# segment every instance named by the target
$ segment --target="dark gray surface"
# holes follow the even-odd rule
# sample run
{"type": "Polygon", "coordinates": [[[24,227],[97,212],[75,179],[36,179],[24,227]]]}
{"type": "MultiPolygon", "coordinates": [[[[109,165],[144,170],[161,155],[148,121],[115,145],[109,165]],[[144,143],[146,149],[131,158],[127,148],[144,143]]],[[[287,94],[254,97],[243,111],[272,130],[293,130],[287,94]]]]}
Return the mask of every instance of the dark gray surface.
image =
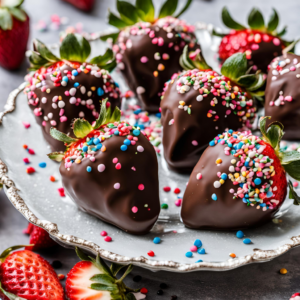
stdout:
{"type": "MultiPolygon", "coordinates": [[[[170,299],[171,295],[177,295],[179,299],[189,300],[208,299],[260,299],[277,300],[289,299],[292,294],[300,291],[299,279],[300,275],[300,247],[268,263],[256,264],[225,272],[202,272],[186,274],[179,274],[163,272],[154,273],[140,268],[135,268],[126,283],[133,287],[146,287],[149,291],[146,299],[170,299]],[[169,287],[162,296],[155,295],[161,282],[167,283],[169,287]],[[144,278],[138,285],[130,279],[138,274],[144,278]],[[288,269],[288,274],[282,276],[278,272],[280,268],[288,269]]],[[[250,0],[246,2],[241,0],[231,0],[225,1],[219,0],[205,1],[195,0],[191,8],[183,17],[191,23],[201,21],[221,26],[220,15],[221,8],[226,4],[232,12],[233,16],[241,22],[245,22],[246,15],[252,6],[257,5],[265,14],[269,14],[273,6],[277,8],[280,14],[283,25],[289,25],[288,40],[299,36],[300,21],[299,17],[300,9],[300,4],[299,0],[276,1],[272,0],[250,0]]],[[[54,31],[42,32],[35,30],[33,25],[40,19],[47,21],[52,14],[68,17],[73,25],[78,22],[82,22],[86,31],[94,32],[104,29],[102,23],[105,19],[108,7],[114,10],[114,0],[98,0],[95,10],[90,14],[85,14],[75,9],[71,6],[58,0],[25,0],[25,7],[31,18],[32,24],[31,38],[37,37],[47,43],[55,43],[58,39],[58,32],[54,31]]],[[[28,242],[28,237],[22,234],[22,230],[27,224],[26,220],[11,205],[2,191],[0,197],[0,251],[10,246],[28,242]]],[[[0,68],[0,111],[4,104],[10,91],[23,82],[23,78],[26,73],[27,63],[25,62],[19,71],[9,72],[0,68]]],[[[64,266],[58,273],[66,274],[78,260],[73,250],[59,248],[40,253],[51,262],[58,259],[62,261],[64,266]]],[[[155,1],[156,5],[162,1],[155,1]]]]}

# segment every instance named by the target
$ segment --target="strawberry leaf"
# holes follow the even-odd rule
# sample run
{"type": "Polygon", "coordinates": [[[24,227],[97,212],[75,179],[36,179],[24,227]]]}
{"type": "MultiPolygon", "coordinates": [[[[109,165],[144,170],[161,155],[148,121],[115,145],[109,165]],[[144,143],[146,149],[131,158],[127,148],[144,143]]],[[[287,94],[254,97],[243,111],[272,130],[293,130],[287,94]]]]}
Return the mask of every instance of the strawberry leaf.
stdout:
{"type": "Polygon", "coordinates": [[[247,70],[247,63],[246,54],[244,53],[235,53],[226,60],[222,66],[221,71],[222,74],[230,79],[234,81],[245,74],[247,70]]]}
{"type": "Polygon", "coordinates": [[[269,119],[271,119],[271,117],[267,116],[263,117],[262,116],[259,120],[259,127],[262,134],[265,140],[266,139],[267,139],[266,125],[266,121],[269,119]]]}
{"type": "Polygon", "coordinates": [[[37,39],[36,38],[33,42],[33,45],[34,51],[38,52],[40,56],[49,62],[54,63],[60,60],[60,59],[53,54],[47,47],[46,45],[37,39]]]}
{"type": "Polygon", "coordinates": [[[176,14],[175,18],[179,18],[189,7],[192,2],[192,0],[187,0],[186,4],[185,5],[182,9],[178,14],[176,14]]]}
{"type": "Polygon", "coordinates": [[[282,124],[279,122],[273,122],[268,126],[267,133],[267,137],[272,147],[277,151],[279,150],[280,145],[279,145],[283,135],[284,134],[283,129],[284,128],[282,124]]]}
{"type": "Polygon", "coordinates": [[[104,285],[115,285],[115,281],[117,281],[112,277],[106,274],[97,274],[90,278],[91,281],[96,281],[94,282],[100,283],[104,285]]]}
{"type": "Polygon", "coordinates": [[[119,280],[116,281],[118,282],[122,282],[126,277],[133,269],[133,266],[130,264],[127,268],[123,275],[122,276],[119,280]]]}
{"type": "Polygon", "coordinates": [[[118,292],[119,290],[118,291],[118,286],[116,284],[112,285],[109,286],[98,283],[93,283],[92,285],[91,283],[91,288],[95,290],[106,291],[114,292],[118,292]]]}
{"type": "Polygon", "coordinates": [[[136,298],[132,293],[128,293],[126,296],[126,300],[136,300],[136,298]]]}
{"type": "Polygon", "coordinates": [[[13,22],[12,17],[7,8],[1,8],[0,6],[0,28],[4,30],[11,30],[13,25],[13,22]]]}
{"type": "Polygon", "coordinates": [[[1,282],[0,283],[0,291],[10,300],[27,300],[23,298],[13,294],[5,291],[2,287],[1,282]]]}
{"type": "Polygon", "coordinates": [[[62,59],[68,60],[70,61],[85,62],[91,52],[91,48],[89,42],[82,36],[78,34],[73,34],[69,33],[63,40],[61,45],[60,48],[60,55],[62,59]]]}
{"type": "Polygon", "coordinates": [[[91,261],[91,260],[80,248],[76,247],[75,250],[78,257],[83,261],[91,261]]]}
{"type": "Polygon", "coordinates": [[[100,38],[102,41],[107,41],[108,39],[112,39],[112,41],[113,45],[116,41],[119,35],[119,32],[115,32],[117,33],[113,33],[105,35],[101,35],[100,38]]]}
{"type": "Polygon", "coordinates": [[[55,128],[51,128],[50,131],[50,135],[55,139],[68,144],[78,141],[78,139],[73,138],[59,131],[55,128]]]}
{"type": "Polygon", "coordinates": [[[257,29],[261,30],[265,29],[264,19],[262,14],[261,13],[257,8],[253,8],[248,17],[248,23],[251,29],[257,29]]]}
{"type": "Polygon", "coordinates": [[[277,12],[273,7],[273,11],[271,16],[268,22],[267,30],[268,32],[272,32],[276,30],[278,26],[279,22],[279,17],[277,12]]]}
{"type": "Polygon", "coordinates": [[[46,155],[50,158],[50,159],[54,161],[61,162],[63,160],[64,154],[63,152],[53,152],[46,155]]]}
{"type": "Polygon", "coordinates": [[[113,275],[111,271],[107,265],[106,265],[105,261],[101,258],[99,254],[98,254],[96,258],[95,263],[94,263],[97,268],[104,273],[112,277],[113,277],[113,275]]]}
{"type": "Polygon", "coordinates": [[[92,125],[86,120],[84,119],[76,119],[74,123],[73,128],[74,135],[78,138],[83,138],[87,136],[93,129],[92,125]]]}
{"type": "Polygon", "coordinates": [[[29,57],[30,66],[30,70],[36,70],[42,67],[46,67],[51,65],[52,63],[47,60],[41,56],[38,52],[32,51],[31,50],[31,55],[29,57]]]}
{"type": "Polygon", "coordinates": [[[115,15],[111,12],[109,11],[108,19],[108,23],[113,26],[119,28],[117,29],[121,29],[126,27],[131,24],[129,24],[126,22],[122,20],[115,15]]]}
{"type": "Polygon", "coordinates": [[[147,22],[153,22],[155,18],[155,11],[154,6],[152,0],[136,0],[136,4],[135,5],[138,9],[144,13],[144,15],[143,20],[147,22]]]}
{"type": "Polygon", "coordinates": [[[26,13],[21,9],[20,8],[12,7],[8,7],[8,9],[12,16],[19,20],[23,22],[26,21],[27,17],[26,13]]]}
{"type": "Polygon", "coordinates": [[[111,49],[107,49],[105,53],[102,55],[100,55],[91,59],[90,63],[98,65],[101,69],[105,69],[109,71],[109,72],[113,70],[113,69],[116,65],[116,62],[114,54],[112,50],[111,49]]]}
{"type": "Polygon", "coordinates": [[[280,157],[281,163],[287,173],[293,178],[299,181],[300,181],[300,153],[296,151],[289,151],[291,152],[286,152],[280,153],[280,157]]]}
{"type": "Polygon", "coordinates": [[[222,20],[225,26],[226,26],[231,29],[240,30],[246,29],[247,28],[233,20],[226,6],[222,10],[222,20]]]}
{"type": "Polygon", "coordinates": [[[257,80],[256,76],[254,75],[256,74],[246,74],[248,75],[244,75],[240,76],[237,80],[237,83],[241,86],[250,86],[254,84],[257,80]]]}
{"type": "Polygon", "coordinates": [[[299,197],[294,189],[292,182],[289,179],[289,189],[290,187],[289,194],[289,199],[294,199],[294,203],[292,204],[297,205],[299,206],[300,204],[300,197],[299,197]]]}
{"type": "Polygon", "coordinates": [[[163,18],[167,16],[172,16],[176,10],[178,4],[178,0],[166,0],[164,4],[162,6],[159,13],[159,18],[163,18]]]}
{"type": "Polygon", "coordinates": [[[110,269],[113,275],[116,276],[119,272],[121,269],[125,267],[125,265],[115,264],[117,263],[112,263],[110,267],[110,269]]]}
{"type": "Polygon", "coordinates": [[[226,34],[218,32],[213,28],[212,33],[212,35],[217,36],[223,38],[225,35],[226,37],[226,34]]]}
{"type": "Polygon", "coordinates": [[[24,1],[25,0],[1,0],[1,7],[17,7],[21,6],[24,1]]]}
{"type": "MultiPolygon", "coordinates": [[[[264,86],[266,79],[264,79],[264,75],[261,73],[256,73],[255,76],[256,81],[252,84],[248,86],[247,85],[247,90],[253,92],[251,91],[256,91],[260,88],[264,86]]],[[[264,96],[264,90],[263,90],[261,95],[264,96]]]]}
{"type": "Polygon", "coordinates": [[[139,10],[134,6],[130,3],[125,1],[117,0],[117,9],[120,15],[121,19],[125,22],[130,25],[132,25],[140,21],[139,12],[139,10]]]}
{"type": "Polygon", "coordinates": [[[287,26],[285,26],[281,31],[277,33],[277,36],[280,37],[284,35],[285,33],[286,35],[287,30],[287,26]]]}

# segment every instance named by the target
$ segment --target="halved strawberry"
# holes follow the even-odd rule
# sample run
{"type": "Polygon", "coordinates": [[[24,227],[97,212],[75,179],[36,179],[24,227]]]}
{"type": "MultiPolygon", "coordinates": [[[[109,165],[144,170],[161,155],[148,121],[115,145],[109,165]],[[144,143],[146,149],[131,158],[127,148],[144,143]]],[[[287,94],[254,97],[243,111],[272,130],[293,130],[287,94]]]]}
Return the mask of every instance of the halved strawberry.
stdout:
{"type": "Polygon", "coordinates": [[[96,260],[85,255],[80,249],[76,248],[77,254],[83,261],[77,263],[68,274],[66,284],[66,292],[69,300],[108,300],[112,299],[117,300],[134,300],[135,296],[131,293],[140,291],[138,290],[132,290],[124,285],[123,280],[132,270],[132,265],[129,265],[124,274],[120,279],[116,278],[117,273],[126,266],[114,264],[109,268],[98,254],[96,260]]]}
{"type": "Polygon", "coordinates": [[[84,11],[91,11],[93,8],[95,0],[62,0],[71,4],[77,8],[84,11]]]}
{"type": "Polygon", "coordinates": [[[266,27],[263,16],[257,8],[253,8],[248,17],[249,29],[233,20],[226,7],[224,7],[222,11],[222,17],[223,23],[229,28],[233,30],[228,34],[219,34],[214,31],[214,34],[223,37],[219,47],[219,58],[222,63],[229,57],[235,53],[240,52],[245,52],[248,60],[249,67],[252,66],[254,71],[259,70],[266,72],[269,64],[275,57],[282,54],[282,50],[290,43],[280,37],[286,33],[286,27],[280,32],[276,31],[279,23],[279,18],[275,8],[266,27]]]}
{"type": "Polygon", "coordinates": [[[39,255],[31,251],[25,250],[18,251],[11,253],[13,251],[26,246],[21,245],[12,247],[4,251],[0,256],[0,262],[2,263],[0,267],[0,291],[6,296],[5,300],[9,299],[14,300],[18,299],[23,300],[25,299],[30,300],[64,300],[64,292],[57,275],[51,265],[39,255]]]}

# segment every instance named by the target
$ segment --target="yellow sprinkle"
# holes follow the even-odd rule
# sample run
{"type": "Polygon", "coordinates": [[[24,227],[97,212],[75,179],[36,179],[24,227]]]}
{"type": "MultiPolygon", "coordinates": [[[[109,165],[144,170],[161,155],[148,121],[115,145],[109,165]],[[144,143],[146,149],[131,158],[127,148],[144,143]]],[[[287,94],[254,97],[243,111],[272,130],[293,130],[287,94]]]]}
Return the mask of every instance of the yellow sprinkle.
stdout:
{"type": "Polygon", "coordinates": [[[233,92],[231,95],[232,100],[233,99],[235,99],[235,94],[233,92]]]}
{"type": "Polygon", "coordinates": [[[224,136],[222,135],[221,135],[219,136],[221,140],[224,136]]]}
{"type": "Polygon", "coordinates": [[[275,175],[275,171],[270,175],[273,176],[275,175]]]}
{"type": "Polygon", "coordinates": [[[247,173],[246,175],[246,172],[242,172],[242,176],[246,177],[247,173]]]}
{"type": "Polygon", "coordinates": [[[166,68],[165,67],[163,64],[159,64],[158,66],[158,70],[161,71],[162,71],[166,68]]]}
{"type": "Polygon", "coordinates": [[[233,258],[237,257],[236,256],[236,254],[232,253],[230,253],[229,256],[233,258]]]}
{"type": "Polygon", "coordinates": [[[52,91],[50,89],[46,89],[46,93],[50,93],[52,91]]]}
{"type": "Polygon", "coordinates": [[[256,188],[255,191],[255,193],[259,194],[260,190],[256,188]]]}
{"type": "Polygon", "coordinates": [[[60,96],[57,98],[60,100],[62,100],[62,97],[60,96]]]}
{"type": "Polygon", "coordinates": [[[231,164],[235,164],[236,162],[235,158],[234,160],[233,158],[231,161],[231,164]]]}
{"type": "Polygon", "coordinates": [[[91,90],[94,91],[96,90],[96,87],[92,86],[94,87],[91,87],[91,90]]]}
{"type": "Polygon", "coordinates": [[[280,270],[280,274],[284,275],[287,274],[288,271],[284,268],[283,268],[281,269],[280,270]]]}
{"type": "Polygon", "coordinates": [[[239,173],[235,173],[234,176],[236,178],[240,177],[239,176],[239,173]]]}
{"type": "Polygon", "coordinates": [[[57,74],[57,72],[54,72],[53,75],[56,76],[57,74]]]}
{"type": "Polygon", "coordinates": [[[219,182],[222,184],[224,184],[225,181],[222,179],[221,178],[219,182]]]}
{"type": "Polygon", "coordinates": [[[216,161],[216,164],[218,164],[222,163],[222,159],[220,158],[219,157],[216,161]]]}
{"type": "Polygon", "coordinates": [[[183,106],[185,105],[185,102],[183,101],[179,101],[179,104],[183,106]]]}
{"type": "Polygon", "coordinates": [[[234,85],[233,90],[238,92],[239,90],[239,89],[236,85],[235,87],[234,85]]]}
{"type": "Polygon", "coordinates": [[[75,163],[80,164],[81,162],[81,160],[79,159],[77,159],[76,158],[75,163]]]}
{"type": "Polygon", "coordinates": [[[157,77],[159,75],[158,71],[154,71],[153,73],[154,77],[157,77]]]}
{"type": "Polygon", "coordinates": [[[105,152],[106,150],[106,146],[104,144],[101,149],[102,152],[105,152]]]}
{"type": "Polygon", "coordinates": [[[274,166],[270,165],[272,166],[269,167],[271,172],[272,171],[274,170],[274,166]]]}

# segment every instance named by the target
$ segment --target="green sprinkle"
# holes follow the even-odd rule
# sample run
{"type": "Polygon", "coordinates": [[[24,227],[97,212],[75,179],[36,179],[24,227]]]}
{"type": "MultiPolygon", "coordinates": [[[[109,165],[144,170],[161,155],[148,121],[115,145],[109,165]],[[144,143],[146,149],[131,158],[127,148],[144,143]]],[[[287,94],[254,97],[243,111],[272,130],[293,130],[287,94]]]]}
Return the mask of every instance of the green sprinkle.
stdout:
{"type": "Polygon", "coordinates": [[[168,209],[168,204],[164,203],[161,205],[162,210],[163,209],[168,209]]]}

